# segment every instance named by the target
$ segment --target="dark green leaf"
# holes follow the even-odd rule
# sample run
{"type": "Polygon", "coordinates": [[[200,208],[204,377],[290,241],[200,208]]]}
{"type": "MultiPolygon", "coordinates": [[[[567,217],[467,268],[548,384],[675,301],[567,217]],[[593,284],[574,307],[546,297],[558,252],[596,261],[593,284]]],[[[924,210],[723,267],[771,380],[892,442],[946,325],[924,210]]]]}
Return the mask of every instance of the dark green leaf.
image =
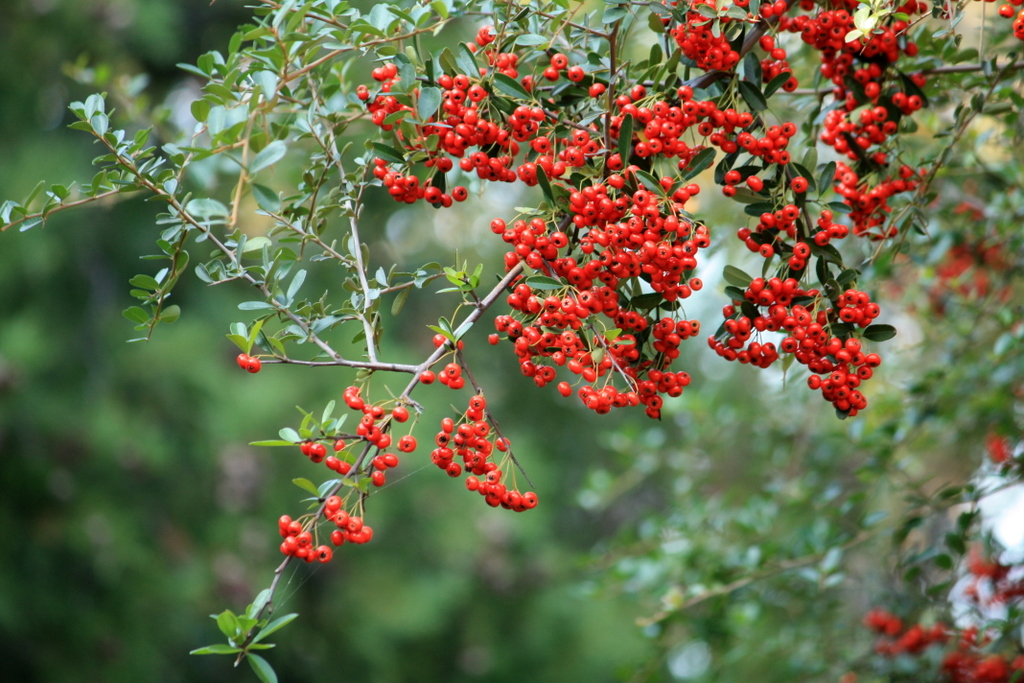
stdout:
{"type": "Polygon", "coordinates": [[[747,81],[739,81],[738,86],[741,96],[751,109],[758,112],[766,110],[768,106],[765,97],[760,90],[753,84],[747,81]]]}
{"type": "Polygon", "coordinates": [[[713,163],[716,153],[713,148],[708,147],[703,149],[694,156],[681,174],[681,180],[690,180],[707,168],[713,163]]]}
{"type": "Polygon", "coordinates": [[[389,162],[394,163],[404,164],[406,160],[402,152],[386,144],[378,142],[372,142],[371,144],[373,149],[377,156],[389,162]]]}
{"type": "Polygon", "coordinates": [[[891,339],[896,336],[897,331],[893,326],[885,324],[875,324],[867,327],[863,332],[863,337],[871,341],[880,342],[891,339]]]}
{"type": "Polygon", "coordinates": [[[730,265],[725,265],[723,273],[723,277],[727,283],[736,287],[744,289],[749,286],[754,278],[738,268],[730,265]]]}
{"type": "Polygon", "coordinates": [[[517,80],[497,71],[494,75],[494,84],[497,89],[514,98],[526,100],[532,99],[530,94],[517,80]]]}
{"type": "Polygon", "coordinates": [[[627,162],[632,151],[632,142],[634,123],[634,118],[630,115],[626,115],[623,120],[620,127],[620,132],[617,144],[617,150],[624,163],[627,162]]]}
{"type": "Polygon", "coordinates": [[[558,289],[565,286],[564,282],[549,277],[536,275],[538,276],[532,276],[526,279],[526,284],[534,289],[543,290],[558,289]]]}

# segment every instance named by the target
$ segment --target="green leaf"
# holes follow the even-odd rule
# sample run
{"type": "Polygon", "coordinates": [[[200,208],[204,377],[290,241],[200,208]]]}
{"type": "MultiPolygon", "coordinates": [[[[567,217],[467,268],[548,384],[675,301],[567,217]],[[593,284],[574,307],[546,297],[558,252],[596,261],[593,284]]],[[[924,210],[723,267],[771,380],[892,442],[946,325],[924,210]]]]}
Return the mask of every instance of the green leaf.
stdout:
{"type": "Polygon", "coordinates": [[[417,106],[417,112],[421,121],[426,122],[437,113],[439,107],[442,101],[442,94],[439,88],[431,86],[424,86],[420,91],[417,106]]]}
{"type": "Polygon", "coordinates": [[[377,156],[389,162],[394,163],[404,164],[406,160],[402,152],[386,144],[378,142],[372,142],[371,144],[373,149],[377,156]]]}
{"type": "Polygon", "coordinates": [[[455,58],[458,65],[464,74],[470,77],[471,79],[479,77],[479,68],[475,59],[474,53],[469,49],[466,43],[460,43],[457,48],[455,58]]]}
{"type": "Polygon", "coordinates": [[[219,643],[190,651],[189,654],[194,655],[220,654],[222,655],[238,653],[242,651],[241,649],[227,644],[219,643]]]}
{"type": "Polygon", "coordinates": [[[131,278],[128,282],[134,287],[151,290],[155,290],[159,288],[159,283],[151,276],[144,274],[140,274],[131,278]]]}
{"type": "Polygon", "coordinates": [[[231,610],[227,610],[214,617],[219,629],[226,637],[233,638],[237,636],[239,632],[239,625],[237,616],[231,610]]]}
{"type": "Polygon", "coordinates": [[[891,339],[896,336],[897,330],[893,326],[885,324],[875,324],[867,327],[863,332],[863,337],[871,341],[880,342],[891,339]]]}
{"type": "Polygon", "coordinates": [[[550,204],[554,204],[555,201],[553,191],[546,173],[542,167],[538,165],[536,169],[538,182],[546,199],[550,204]]]}
{"type": "Polygon", "coordinates": [[[267,447],[294,446],[294,442],[282,440],[264,440],[262,441],[257,441],[251,442],[248,444],[252,446],[267,447]]]}
{"type": "Polygon", "coordinates": [[[315,497],[319,498],[320,494],[316,486],[309,480],[305,478],[295,478],[291,482],[301,489],[310,493],[315,497]]]}
{"type": "Polygon", "coordinates": [[[264,236],[257,236],[246,240],[242,251],[245,254],[255,251],[261,251],[266,246],[272,244],[271,240],[264,236]]]}
{"type": "Polygon", "coordinates": [[[261,170],[274,164],[285,156],[287,152],[287,146],[282,140],[275,140],[270,143],[259,152],[250,164],[249,171],[250,174],[255,174],[261,170]]]}
{"type": "Polygon", "coordinates": [[[252,642],[256,643],[290,623],[299,616],[297,613],[290,613],[272,621],[253,638],[252,642]]]}
{"type": "Polygon", "coordinates": [[[256,598],[247,610],[247,616],[251,619],[255,619],[256,617],[270,601],[273,595],[273,591],[269,588],[265,588],[258,594],[256,598]]]}
{"type": "Polygon", "coordinates": [[[296,273],[291,282],[287,291],[286,297],[290,303],[293,299],[298,292],[306,277],[306,272],[304,269],[300,269],[296,273]]]}
{"type": "Polygon", "coordinates": [[[400,313],[408,297],[409,292],[409,288],[405,288],[400,290],[392,304],[391,311],[392,315],[396,316],[400,313]]]}
{"type": "Polygon", "coordinates": [[[251,187],[253,196],[260,209],[269,213],[276,214],[280,211],[281,205],[281,201],[277,193],[268,187],[259,184],[253,183],[251,187]]]}
{"type": "Polygon", "coordinates": [[[614,7],[607,7],[602,16],[602,23],[607,24],[612,24],[624,18],[629,12],[623,7],[614,7]]]}
{"type": "Polygon", "coordinates": [[[177,305],[172,305],[164,308],[160,314],[160,321],[166,323],[174,323],[180,316],[180,307],[177,305]]]}
{"type": "Polygon", "coordinates": [[[558,289],[564,287],[565,283],[550,277],[537,275],[538,276],[531,276],[525,280],[526,284],[533,289],[543,290],[558,289]]]}
{"type": "Polygon", "coordinates": [[[192,114],[196,121],[201,123],[206,121],[206,119],[210,111],[210,103],[203,99],[198,99],[193,101],[190,107],[192,114]]]}
{"type": "Polygon", "coordinates": [[[634,118],[630,115],[626,115],[621,123],[619,137],[617,143],[617,150],[624,163],[627,163],[632,151],[632,141],[634,125],[634,118]]]}
{"type": "Polygon", "coordinates": [[[301,437],[294,429],[286,427],[279,430],[279,436],[284,440],[296,444],[302,441],[301,437]]]}
{"type": "Polygon", "coordinates": [[[217,200],[210,198],[198,198],[190,201],[185,207],[185,211],[190,214],[201,219],[228,215],[228,210],[226,206],[217,200]]]}
{"type": "Polygon", "coordinates": [[[519,46],[531,46],[542,45],[548,43],[549,39],[537,34],[521,34],[515,38],[515,44],[519,46]]]}
{"type": "Polygon", "coordinates": [[[526,100],[531,100],[531,94],[516,80],[500,72],[493,73],[494,79],[494,84],[497,89],[514,98],[526,100]]]}
{"type": "Polygon", "coordinates": [[[685,181],[691,179],[709,167],[714,161],[716,153],[713,148],[709,147],[703,149],[692,158],[682,174],[681,179],[685,181]]]}
{"type": "Polygon", "coordinates": [[[766,98],[770,97],[788,81],[793,75],[789,72],[783,72],[774,77],[769,83],[765,85],[763,94],[766,98]]]}
{"type": "Polygon", "coordinates": [[[744,289],[750,285],[754,278],[740,269],[730,265],[725,265],[723,273],[723,277],[727,283],[739,288],[744,289]]]}
{"type": "MultiPolygon", "coordinates": [[[[724,290],[725,294],[733,300],[741,301],[745,301],[744,289],[739,287],[733,286],[726,286],[724,290]]],[[[747,284],[749,285],[749,281],[747,284]]]]}
{"type": "Polygon", "coordinates": [[[248,653],[246,657],[255,673],[262,683],[277,683],[277,676],[270,664],[263,658],[257,654],[248,653]]]}
{"type": "Polygon", "coordinates": [[[739,81],[738,86],[741,95],[745,102],[754,110],[759,112],[768,109],[767,101],[761,91],[753,84],[747,81],[739,81]]]}
{"type": "Polygon", "coordinates": [[[238,303],[239,310],[259,310],[274,309],[275,307],[271,303],[264,301],[250,301],[238,303]]]}
{"type": "Polygon", "coordinates": [[[143,309],[137,306],[133,306],[124,310],[123,313],[124,317],[133,322],[140,324],[144,324],[148,322],[150,318],[149,314],[143,309]]]}

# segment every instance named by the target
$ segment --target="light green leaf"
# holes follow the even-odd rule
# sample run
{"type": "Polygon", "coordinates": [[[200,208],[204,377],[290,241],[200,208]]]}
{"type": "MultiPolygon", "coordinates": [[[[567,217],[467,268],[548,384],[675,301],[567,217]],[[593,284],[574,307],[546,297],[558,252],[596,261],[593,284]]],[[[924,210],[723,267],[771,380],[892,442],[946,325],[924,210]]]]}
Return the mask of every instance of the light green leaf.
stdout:
{"type": "Polygon", "coordinates": [[[277,676],[270,664],[261,656],[249,653],[246,657],[257,676],[262,683],[277,683],[277,676]]]}

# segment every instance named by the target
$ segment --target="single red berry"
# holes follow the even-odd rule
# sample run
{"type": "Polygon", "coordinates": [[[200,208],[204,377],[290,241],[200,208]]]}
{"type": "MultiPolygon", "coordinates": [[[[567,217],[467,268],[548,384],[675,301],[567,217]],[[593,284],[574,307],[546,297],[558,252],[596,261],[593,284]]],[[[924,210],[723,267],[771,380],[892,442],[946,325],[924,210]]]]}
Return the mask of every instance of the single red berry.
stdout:
{"type": "Polygon", "coordinates": [[[568,59],[566,55],[561,53],[557,53],[551,56],[550,61],[551,66],[559,70],[566,68],[568,64],[568,59]]]}
{"type": "Polygon", "coordinates": [[[252,373],[256,373],[260,371],[261,367],[261,361],[257,358],[250,357],[248,362],[245,368],[248,372],[252,373]]]}
{"type": "Polygon", "coordinates": [[[451,194],[452,198],[457,202],[461,202],[465,201],[468,197],[468,191],[465,187],[461,186],[457,186],[452,189],[451,194]]]}
{"type": "Polygon", "coordinates": [[[402,423],[406,422],[409,418],[409,411],[405,406],[399,405],[392,410],[392,417],[398,422],[402,423]]]}
{"type": "Polygon", "coordinates": [[[808,181],[803,176],[799,176],[794,178],[791,182],[791,187],[794,192],[801,194],[807,191],[808,187],[808,181]]]}
{"type": "Polygon", "coordinates": [[[383,486],[386,482],[386,476],[383,471],[377,470],[372,473],[371,478],[371,482],[375,487],[379,487],[383,486]]]}
{"type": "Polygon", "coordinates": [[[400,451],[408,453],[414,451],[417,447],[417,440],[412,435],[408,435],[401,437],[398,443],[398,448],[400,451]]]}
{"type": "Polygon", "coordinates": [[[424,370],[420,375],[419,380],[424,384],[431,384],[435,381],[436,377],[434,372],[430,370],[424,370]]]}
{"type": "Polygon", "coordinates": [[[247,354],[241,353],[236,357],[236,361],[240,368],[246,369],[251,359],[247,354]]]}
{"type": "Polygon", "coordinates": [[[598,82],[592,84],[589,89],[589,93],[590,97],[595,98],[599,97],[605,93],[607,87],[602,83],[598,82]]]}

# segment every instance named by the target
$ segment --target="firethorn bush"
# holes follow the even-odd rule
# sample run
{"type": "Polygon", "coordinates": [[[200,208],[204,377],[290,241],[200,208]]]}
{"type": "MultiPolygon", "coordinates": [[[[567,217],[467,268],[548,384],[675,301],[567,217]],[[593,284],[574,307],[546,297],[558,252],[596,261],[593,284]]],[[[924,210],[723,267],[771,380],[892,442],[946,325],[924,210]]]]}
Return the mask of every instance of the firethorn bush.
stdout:
{"type": "MultiPolygon", "coordinates": [[[[252,443],[309,459],[308,476],[294,480],[306,497],[265,530],[282,557],[267,586],[244,610],[214,615],[227,642],[193,650],[247,660],[261,681],[276,681],[263,640],[297,617],[277,614],[282,577],[297,564],[327,563],[375,539],[372,498],[428,461],[487,506],[524,514],[543,505],[469,353],[514,366],[541,391],[603,415],[618,411],[660,421],[675,414],[672,400],[714,382],[698,348],[794,387],[760,407],[738,400],[728,424],[692,424],[698,449],[744,433],[745,476],[785,477],[785,460],[764,446],[750,424],[819,459],[854,442],[869,456],[803,484],[805,499],[757,496],[735,509],[704,501],[668,519],[648,517],[637,538],[611,552],[610,585],[658,600],[658,612],[640,620],[665,649],[663,664],[680,679],[705,675],[712,639],[685,641],[687,610],[749,592],[727,608],[756,620],[754,583],[778,575],[801,577],[823,591],[843,582],[842,555],[885,536],[900,598],[861,611],[880,640],[861,657],[787,669],[785,681],[808,674],[856,679],[1008,682],[1024,676],[1020,635],[1024,562],[983,523],[983,502],[1021,479],[1021,237],[1023,165],[1020,160],[1024,8],[1015,0],[987,13],[982,3],[814,1],[485,2],[454,0],[374,4],[369,10],[339,0],[261,1],[227,46],[182,67],[199,86],[188,127],[138,116],[123,123],[111,103],[132,93],[97,93],[71,105],[72,127],[95,139],[97,173],[80,187],[40,184],[28,198],[0,205],[1,230],[30,230],[58,212],[138,193],[157,204],[155,267],[132,278],[127,317],[143,340],[188,313],[173,298],[182,275],[248,293],[226,335],[238,347],[237,366],[248,373],[288,373],[288,365],[347,370],[338,398],[252,443]],[[366,246],[380,231],[378,202],[445,213],[466,202],[474,206],[473,228],[505,253],[496,263],[472,264],[452,243],[450,261],[409,268],[366,246]],[[930,447],[931,423],[941,419],[990,462],[950,483],[907,469],[896,452],[930,447]],[[442,295],[446,312],[421,327],[427,350],[415,360],[390,357],[386,322],[424,305],[423,291],[442,295]],[[897,388],[876,410],[876,379],[890,364],[890,342],[906,324],[910,339],[943,338],[948,346],[891,370],[897,388]],[[988,342],[992,370],[972,412],[957,412],[975,397],[954,391],[968,359],[988,342]],[[725,546],[695,547],[686,532],[706,524],[720,530],[725,546]],[[796,540],[769,540],[775,517],[797,521],[796,540]],[[848,437],[822,418],[821,401],[836,418],[855,423],[848,437]],[[451,405],[441,422],[424,424],[426,405],[451,405]],[[877,501],[885,487],[905,508],[890,511],[877,501]],[[902,396],[931,397],[905,412],[902,396]],[[253,231],[253,215],[269,228],[253,231]]],[[[606,474],[583,485],[583,507],[607,507],[617,495],[606,474]]],[[[677,472],[667,476],[676,492],[700,493],[677,472]]],[[[643,480],[653,469],[639,457],[624,469],[643,480]]],[[[623,452],[646,449],[624,435],[623,452]]]]}

